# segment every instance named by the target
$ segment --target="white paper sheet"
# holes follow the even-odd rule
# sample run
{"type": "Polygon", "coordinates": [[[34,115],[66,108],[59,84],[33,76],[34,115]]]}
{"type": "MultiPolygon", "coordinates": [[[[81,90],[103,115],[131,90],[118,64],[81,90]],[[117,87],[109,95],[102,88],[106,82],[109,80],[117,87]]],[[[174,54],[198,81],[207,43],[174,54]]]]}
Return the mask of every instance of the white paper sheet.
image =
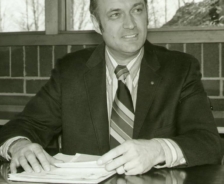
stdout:
{"type": "Polygon", "coordinates": [[[54,165],[56,166],[51,166],[51,171],[48,172],[44,171],[40,172],[42,173],[26,173],[26,172],[15,174],[9,174],[9,180],[16,181],[38,182],[59,183],[98,183],[108,178],[114,174],[115,174],[115,171],[109,172],[105,170],[104,166],[98,166],[96,163],[97,159],[98,161],[99,156],[80,154],[76,154],[75,156],[65,155],[64,155],[60,153],[54,156],[56,158],[64,161],[64,163],[56,164],[54,165]]]}
{"type": "Polygon", "coordinates": [[[98,166],[96,161],[100,158],[100,156],[90,155],[82,154],[78,154],[78,153],[74,156],[65,155],[60,153],[54,156],[54,157],[58,159],[58,160],[62,160],[65,162],[63,163],[56,163],[55,166],[60,167],[66,168],[71,167],[75,167],[82,168],[80,167],[87,168],[104,168],[104,166],[98,166]]]}

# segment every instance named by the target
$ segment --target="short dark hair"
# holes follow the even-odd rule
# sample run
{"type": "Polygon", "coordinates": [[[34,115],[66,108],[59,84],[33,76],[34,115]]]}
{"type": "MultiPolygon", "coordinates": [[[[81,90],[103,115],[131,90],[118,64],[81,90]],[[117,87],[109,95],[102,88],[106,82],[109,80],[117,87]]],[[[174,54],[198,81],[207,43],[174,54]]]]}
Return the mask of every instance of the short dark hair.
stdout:
{"type": "MultiPolygon", "coordinates": [[[[90,0],[90,5],[89,9],[91,14],[95,16],[98,21],[100,22],[98,11],[97,8],[98,10],[98,5],[97,1],[99,0],[90,0]]],[[[147,0],[144,0],[146,4],[147,6],[147,0]]]]}

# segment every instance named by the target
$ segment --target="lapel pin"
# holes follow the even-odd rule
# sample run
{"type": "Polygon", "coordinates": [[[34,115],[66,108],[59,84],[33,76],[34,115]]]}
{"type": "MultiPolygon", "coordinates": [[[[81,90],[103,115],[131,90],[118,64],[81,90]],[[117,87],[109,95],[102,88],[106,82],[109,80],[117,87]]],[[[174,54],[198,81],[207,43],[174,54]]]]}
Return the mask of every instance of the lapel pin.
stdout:
{"type": "Polygon", "coordinates": [[[151,81],[151,85],[154,85],[155,84],[154,81],[151,81]]]}

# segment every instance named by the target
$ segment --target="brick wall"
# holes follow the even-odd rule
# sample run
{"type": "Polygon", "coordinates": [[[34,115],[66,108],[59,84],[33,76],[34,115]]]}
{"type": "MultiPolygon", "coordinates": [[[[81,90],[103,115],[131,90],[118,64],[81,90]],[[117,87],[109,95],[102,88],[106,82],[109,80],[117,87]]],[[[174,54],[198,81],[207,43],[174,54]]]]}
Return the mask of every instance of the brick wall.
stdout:
{"type": "MultiPolygon", "coordinates": [[[[56,60],[66,54],[89,46],[24,46],[0,47],[0,124],[3,124],[17,112],[20,112],[32,96],[45,84],[49,77],[51,69],[53,68],[56,60]]],[[[160,44],[171,50],[176,50],[188,53],[193,55],[201,62],[201,70],[203,83],[207,93],[209,96],[213,105],[214,109],[213,113],[216,119],[217,124],[224,127],[224,94],[223,90],[224,72],[224,44],[220,43],[199,43],[193,44],[160,44]]]]}

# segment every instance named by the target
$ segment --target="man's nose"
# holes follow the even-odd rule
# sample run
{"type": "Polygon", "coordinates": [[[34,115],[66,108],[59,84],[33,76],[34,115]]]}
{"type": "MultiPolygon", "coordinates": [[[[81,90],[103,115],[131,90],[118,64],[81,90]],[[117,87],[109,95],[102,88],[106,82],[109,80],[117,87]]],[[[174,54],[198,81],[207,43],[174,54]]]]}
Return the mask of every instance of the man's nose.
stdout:
{"type": "Polygon", "coordinates": [[[134,29],[135,25],[136,25],[134,20],[132,16],[131,15],[127,15],[126,17],[125,15],[123,26],[125,29],[134,29]]]}

